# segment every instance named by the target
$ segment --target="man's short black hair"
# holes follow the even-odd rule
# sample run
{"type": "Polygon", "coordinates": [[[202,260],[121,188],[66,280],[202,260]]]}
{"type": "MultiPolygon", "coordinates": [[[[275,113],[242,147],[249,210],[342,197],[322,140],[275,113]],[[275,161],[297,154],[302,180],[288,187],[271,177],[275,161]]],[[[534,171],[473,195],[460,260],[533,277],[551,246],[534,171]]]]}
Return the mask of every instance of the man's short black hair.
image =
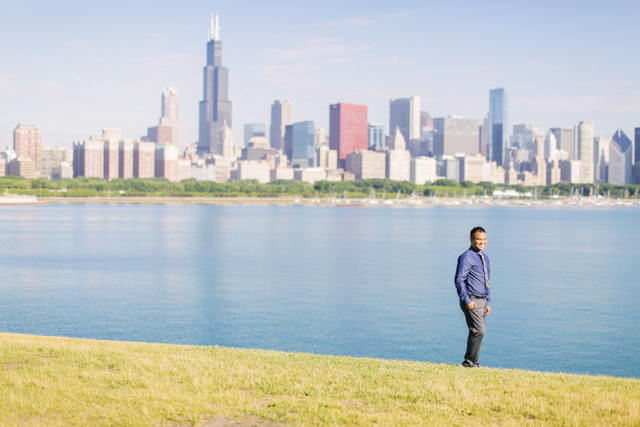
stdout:
{"type": "Polygon", "coordinates": [[[475,236],[476,232],[480,231],[481,232],[486,233],[486,232],[483,227],[477,226],[472,229],[470,233],[470,237],[472,240],[475,236]]]}

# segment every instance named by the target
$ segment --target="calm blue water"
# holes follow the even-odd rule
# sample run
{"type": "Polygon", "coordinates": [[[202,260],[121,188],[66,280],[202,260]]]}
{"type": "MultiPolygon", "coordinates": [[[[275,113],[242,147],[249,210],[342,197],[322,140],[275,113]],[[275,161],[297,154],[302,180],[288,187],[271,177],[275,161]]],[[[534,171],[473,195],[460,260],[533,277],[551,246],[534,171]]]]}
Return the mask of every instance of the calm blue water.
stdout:
{"type": "Polygon", "coordinates": [[[292,207],[117,205],[57,205],[29,207],[4,207],[0,209],[1,264],[0,297],[0,331],[117,340],[213,345],[452,363],[462,362],[467,332],[453,283],[457,256],[469,247],[468,232],[475,224],[487,228],[489,242],[486,251],[492,262],[492,308],[480,360],[485,366],[640,377],[638,354],[640,350],[640,282],[638,271],[640,232],[640,210],[625,208],[455,207],[416,208],[364,207],[292,207]]]}

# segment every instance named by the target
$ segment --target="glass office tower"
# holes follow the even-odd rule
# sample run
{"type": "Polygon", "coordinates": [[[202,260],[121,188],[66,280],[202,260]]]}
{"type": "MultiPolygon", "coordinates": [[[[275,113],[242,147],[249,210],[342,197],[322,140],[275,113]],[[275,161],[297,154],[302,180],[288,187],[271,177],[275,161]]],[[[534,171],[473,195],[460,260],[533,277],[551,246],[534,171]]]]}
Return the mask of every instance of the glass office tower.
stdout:
{"type": "Polygon", "coordinates": [[[490,109],[489,113],[490,125],[488,129],[489,134],[488,155],[488,160],[496,162],[499,167],[505,165],[505,157],[507,150],[508,142],[508,132],[507,113],[508,107],[507,94],[504,88],[490,89],[490,109]]]}

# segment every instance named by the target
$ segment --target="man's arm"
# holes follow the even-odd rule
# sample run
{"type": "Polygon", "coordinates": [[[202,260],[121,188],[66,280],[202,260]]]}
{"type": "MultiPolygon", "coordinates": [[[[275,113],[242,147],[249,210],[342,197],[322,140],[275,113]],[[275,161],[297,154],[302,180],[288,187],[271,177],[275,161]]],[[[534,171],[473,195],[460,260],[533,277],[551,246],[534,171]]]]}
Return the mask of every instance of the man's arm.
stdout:
{"type": "MultiPolygon", "coordinates": [[[[490,286],[487,290],[486,305],[486,315],[489,315],[491,311],[491,288],[490,286]]],[[[489,283],[491,283],[490,278],[491,277],[490,270],[490,262],[487,256],[486,259],[487,273],[489,277],[489,283]]]]}
{"type": "Polygon", "coordinates": [[[470,308],[474,308],[468,306],[472,305],[476,305],[471,300],[467,292],[466,281],[471,264],[464,253],[458,259],[455,277],[454,281],[458,295],[461,301],[462,301],[470,308]]]}

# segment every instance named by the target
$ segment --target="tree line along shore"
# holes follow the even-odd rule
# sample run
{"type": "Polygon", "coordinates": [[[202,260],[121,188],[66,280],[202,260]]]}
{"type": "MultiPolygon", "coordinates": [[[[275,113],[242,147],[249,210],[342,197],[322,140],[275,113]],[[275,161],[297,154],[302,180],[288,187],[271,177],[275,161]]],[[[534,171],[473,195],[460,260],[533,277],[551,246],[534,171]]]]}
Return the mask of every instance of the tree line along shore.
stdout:
{"type": "Polygon", "coordinates": [[[640,185],[615,185],[606,183],[576,184],[563,182],[549,186],[526,187],[522,185],[498,184],[487,182],[473,183],[469,181],[459,182],[443,179],[421,185],[406,181],[396,181],[385,179],[369,179],[350,181],[319,181],[313,184],[291,180],[283,180],[262,184],[254,180],[249,180],[221,183],[210,181],[185,180],[179,183],[174,183],[162,178],[135,179],[116,179],[107,182],[101,179],[80,177],[62,181],[51,181],[44,179],[26,179],[15,176],[0,177],[0,188],[4,189],[4,194],[31,195],[41,197],[238,197],[328,197],[365,198],[369,197],[382,198],[404,198],[412,196],[435,197],[477,197],[492,196],[494,190],[513,190],[525,197],[524,193],[535,193],[537,199],[548,199],[554,197],[569,197],[573,195],[590,196],[588,195],[623,199],[638,198],[640,185]]]}

